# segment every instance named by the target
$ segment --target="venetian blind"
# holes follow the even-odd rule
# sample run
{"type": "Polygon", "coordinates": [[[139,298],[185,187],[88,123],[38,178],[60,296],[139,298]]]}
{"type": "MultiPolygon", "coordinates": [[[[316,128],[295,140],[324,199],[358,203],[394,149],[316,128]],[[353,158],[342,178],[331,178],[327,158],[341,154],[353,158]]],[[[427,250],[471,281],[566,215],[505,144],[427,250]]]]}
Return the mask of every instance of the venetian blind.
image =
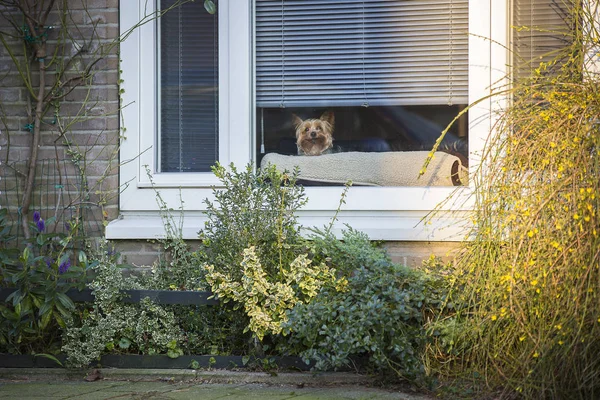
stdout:
{"type": "Polygon", "coordinates": [[[570,29],[569,14],[565,2],[553,0],[514,0],[513,4],[514,10],[513,15],[514,37],[513,49],[515,53],[513,59],[517,78],[529,75],[533,69],[538,68],[541,62],[547,62],[560,57],[560,52],[569,42],[570,38],[569,33],[570,29]]]}
{"type": "MultiPolygon", "coordinates": [[[[168,11],[160,19],[160,135],[160,171],[165,172],[208,172],[218,158],[218,38],[217,17],[206,12],[202,4],[190,2],[168,11]]],[[[161,9],[166,10],[178,0],[161,0],[161,9]]]]}
{"type": "Polygon", "coordinates": [[[392,105],[463,104],[468,103],[468,0],[396,0],[392,1],[356,0],[333,1],[313,0],[256,0],[256,98],[258,107],[274,107],[392,105]]]}

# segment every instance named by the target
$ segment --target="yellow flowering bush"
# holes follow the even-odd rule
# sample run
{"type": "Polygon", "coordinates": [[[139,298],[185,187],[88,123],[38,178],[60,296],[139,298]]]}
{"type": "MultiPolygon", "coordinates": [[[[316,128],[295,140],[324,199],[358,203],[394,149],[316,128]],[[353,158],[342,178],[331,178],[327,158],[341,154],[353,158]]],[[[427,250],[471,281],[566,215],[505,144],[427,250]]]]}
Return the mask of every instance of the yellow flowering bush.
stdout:
{"type": "Polygon", "coordinates": [[[318,265],[311,265],[311,261],[306,254],[301,254],[287,267],[282,267],[279,274],[273,277],[269,276],[262,265],[256,253],[256,248],[252,246],[243,251],[242,274],[239,280],[215,270],[213,265],[205,265],[206,279],[215,294],[222,301],[226,303],[231,300],[235,302],[234,309],[243,308],[250,321],[246,331],[250,329],[260,341],[266,334],[279,334],[282,330],[281,324],[288,321],[287,311],[292,309],[295,305],[305,303],[315,296],[324,285],[330,285],[335,286],[337,290],[343,290],[346,283],[345,278],[337,279],[335,275],[335,270],[322,263],[318,265]]]}
{"type": "MultiPolygon", "coordinates": [[[[476,174],[473,240],[465,244],[465,250],[457,260],[452,301],[458,311],[449,319],[446,315],[437,321],[438,327],[452,321],[453,348],[435,349],[430,355],[439,362],[438,372],[454,376],[466,374],[484,377],[483,382],[493,388],[502,387],[504,396],[511,397],[517,393],[526,398],[592,398],[600,394],[600,270],[600,248],[598,211],[600,204],[600,88],[598,77],[587,75],[584,56],[590,43],[598,43],[598,37],[587,37],[584,30],[575,29],[571,44],[565,47],[556,61],[540,64],[530,78],[512,83],[512,103],[500,117],[496,135],[489,143],[484,154],[483,168],[476,174]]],[[[575,21],[590,17],[580,3],[573,2],[575,21]]],[[[450,343],[446,337],[441,343],[450,343]]]]}

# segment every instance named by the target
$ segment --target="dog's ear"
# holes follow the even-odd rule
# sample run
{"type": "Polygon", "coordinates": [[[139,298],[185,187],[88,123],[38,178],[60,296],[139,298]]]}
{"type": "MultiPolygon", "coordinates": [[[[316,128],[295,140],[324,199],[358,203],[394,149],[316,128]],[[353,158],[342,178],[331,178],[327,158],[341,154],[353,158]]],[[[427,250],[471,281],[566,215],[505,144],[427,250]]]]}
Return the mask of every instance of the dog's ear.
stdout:
{"type": "Polygon", "coordinates": [[[303,122],[303,120],[295,114],[292,114],[292,122],[296,130],[303,122]]]}
{"type": "Polygon", "coordinates": [[[327,122],[331,125],[332,129],[334,127],[335,121],[334,113],[331,111],[326,111],[321,115],[320,119],[327,122]]]}

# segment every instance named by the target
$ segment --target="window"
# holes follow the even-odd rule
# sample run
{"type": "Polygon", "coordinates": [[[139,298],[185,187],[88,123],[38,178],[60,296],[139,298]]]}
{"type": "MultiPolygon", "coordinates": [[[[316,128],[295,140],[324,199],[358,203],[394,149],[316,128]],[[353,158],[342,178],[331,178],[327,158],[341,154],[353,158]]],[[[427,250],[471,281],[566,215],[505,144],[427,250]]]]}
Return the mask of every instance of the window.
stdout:
{"type": "MultiPolygon", "coordinates": [[[[383,168],[390,169],[384,158],[430,148],[439,130],[464,106],[480,99],[453,129],[445,150],[461,152],[469,169],[474,170],[493,123],[493,102],[489,98],[491,84],[504,75],[509,64],[505,48],[490,43],[508,44],[510,0],[449,0],[339,1],[333,10],[328,1],[258,0],[218,0],[216,17],[205,14],[201,2],[190,2],[186,7],[197,7],[194,12],[170,10],[162,21],[152,16],[170,3],[166,0],[124,0],[120,2],[120,26],[123,33],[143,20],[121,45],[122,90],[124,140],[121,148],[120,183],[120,219],[110,223],[106,232],[108,238],[154,238],[164,233],[152,185],[172,208],[179,209],[182,199],[185,212],[183,230],[184,238],[195,238],[204,221],[205,200],[218,180],[206,169],[213,160],[242,166],[251,161],[258,165],[271,154],[315,161],[326,157],[298,157],[293,113],[302,119],[334,114],[334,143],[341,148],[336,157],[358,152],[369,157],[380,154],[383,168]]],[[[351,187],[334,230],[347,223],[379,240],[462,240],[462,225],[470,205],[459,200],[470,196],[469,182],[462,182],[458,190],[450,184],[434,185],[420,180],[414,183],[368,183],[351,187]],[[420,225],[421,219],[451,194],[454,200],[444,203],[439,218],[431,225],[420,225]]],[[[305,188],[309,201],[299,215],[302,226],[321,226],[328,223],[339,203],[344,179],[321,182],[318,176],[305,188]]]]}
{"type": "MultiPolygon", "coordinates": [[[[159,20],[160,28],[159,52],[160,56],[159,68],[160,72],[160,134],[157,149],[160,162],[157,169],[161,172],[208,172],[218,159],[218,16],[207,13],[204,8],[192,3],[186,3],[165,13],[159,20]]],[[[172,8],[177,0],[161,0],[161,10],[172,8]]]]}
{"type": "Polygon", "coordinates": [[[185,2],[182,8],[172,7],[173,0],[129,0],[120,2],[120,29],[128,38],[121,44],[122,96],[122,123],[125,139],[121,146],[120,187],[120,209],[124,217],[129,212],[146,212],[153,215],[157,208],[153,187],[165,189],[160,192],[167,202],[175,208],[179,207],[181,198],[191,214],[204,208],[202,200],[210,193],[210,186],[219,183],[209,170],[216,160],[222,163],[244,165],[251,161],[251,137],[248,127],[252,121],[249,110],[251,93],[250,46],[241,37],[249,38],[251,9],[249,3],[230,7],[230,1],[219,1],[217,15],[209,15],[201,2],[185,2]],[[168,10],[159,18],[161,11],[168,10]]]}
{"type": "Polygon", "coordinates": [[[334,2],[319,0],[308,2],[296,0],[256,0],[256,64],[257,150],[259,160],[266,153],[320,155],[324,153],[351,153],[307,159],[272,156],[267,161],[282,162],[287,167],[298,164],[307,184],[343,183],[350,178],[357,184],[388,186],[425,186],[434,184],[451,186],[459,180],[459,166],[468,167],[468,113],[452,126],[440,148],[440,158],[452,154],[447,160],[455,160],[455,175],[451,176],[453,164],[431,166],[438,176],[417,180],[418,173],[428,152],[445,128],[468,103],[468,34],[469,0],[385,1],[371,0],[334,2]],[[298,125],[303,119],[325,116],[327,131],[316,132],[321,126],[298,125]],[[336,165],[326,169],[322,165],[336,165]]]}

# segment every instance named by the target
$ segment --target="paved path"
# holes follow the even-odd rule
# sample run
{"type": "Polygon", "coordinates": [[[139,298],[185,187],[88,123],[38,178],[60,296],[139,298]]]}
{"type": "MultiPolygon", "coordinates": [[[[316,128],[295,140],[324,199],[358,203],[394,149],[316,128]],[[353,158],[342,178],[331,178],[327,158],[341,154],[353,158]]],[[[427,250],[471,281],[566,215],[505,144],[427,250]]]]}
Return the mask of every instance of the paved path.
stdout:
{"type": "Polygon", "coordinates": [[[31,373],[31,370],[8,374],[0,367],[0,400],[64,400],[71,399],[100,400],[117,399],[121,400],[134,399],[138,400],[235,399],[253,400],[255,399],[276,400],[296,399],[301,400],[328,400],[346,399],[359,400],[375,399],[429,400],[431,397],[389,389],[381,389],[368,387],[349,382],[332,385],[323,385],[322,381],[316,383],[306,376],[301,381],[293,379],[292,375],[273,378],[261,383],[253,382],[259,379],[261,374],[255,374],[257,378],[249,379],[249,374],[240,374],[238,379],[235,374],[229,374],[226,383],[217,379],[198,376],[194,379],[170,378],[160,377],[149,373],[144,376],[114,372],[92,382],[84,381],[83,376],[75,377],[68,372],[63,376],[55,371],[31,373]]]}
{"type": "Polygon", "coordinates": [[[117,399],[160,400],[211,399],[241,399],[250,400],[257,399],[274,400],[295,399],[299,400],[352,399],[359,400],[374,399],[393,399],[414,400],[427,398],[392,391],[356,386],[328,387],[315,387],[275,386],[263,384],[208,384],[186,383],[146,382],[118,382],[114,381],[78,382],[48,382],[0,381],[0,399],[37,400],[50,399],[62,400],[71,399],[100,400],[117,399]]]}

